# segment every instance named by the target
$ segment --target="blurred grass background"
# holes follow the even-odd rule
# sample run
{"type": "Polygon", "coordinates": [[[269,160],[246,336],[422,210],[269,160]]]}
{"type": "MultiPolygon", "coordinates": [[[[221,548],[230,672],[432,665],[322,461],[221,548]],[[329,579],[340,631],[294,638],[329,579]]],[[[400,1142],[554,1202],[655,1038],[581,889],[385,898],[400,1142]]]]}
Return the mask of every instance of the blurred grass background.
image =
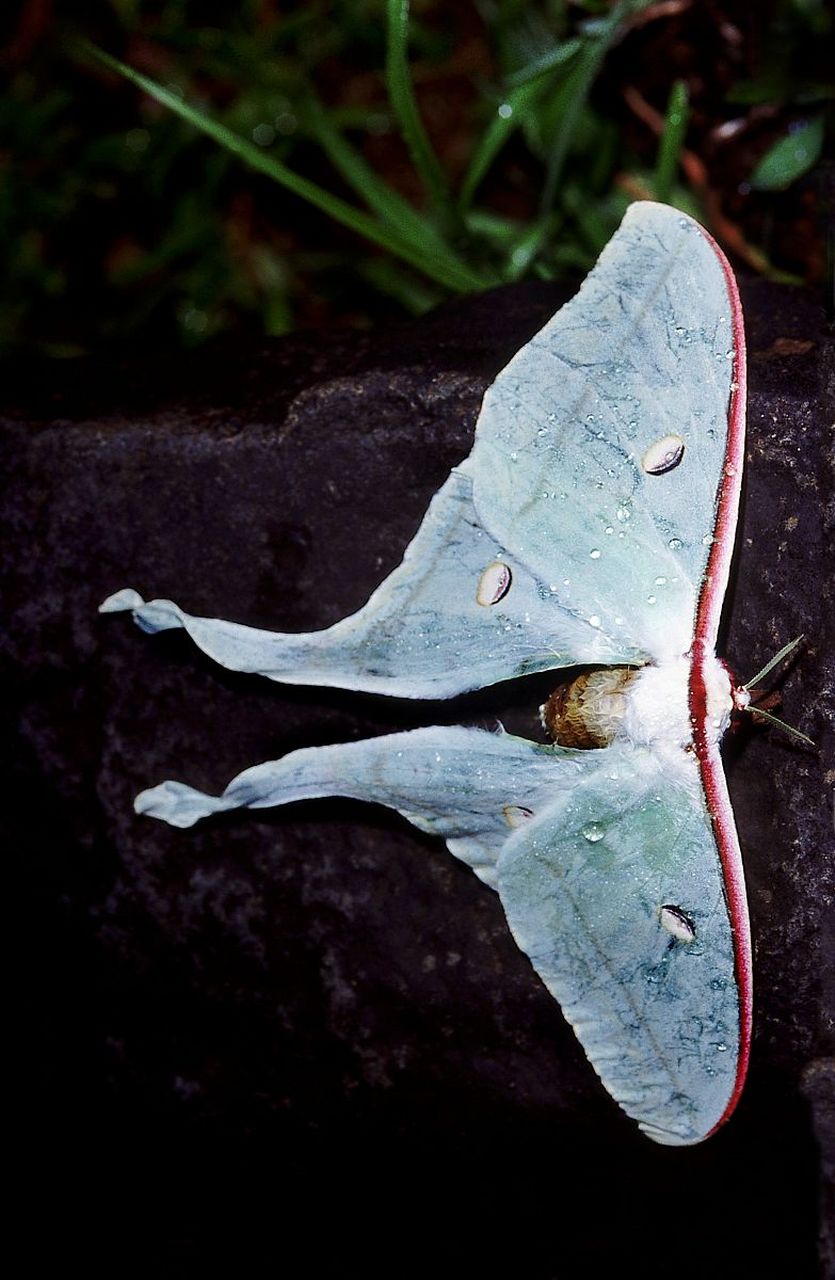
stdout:
{"type": "Polygon", "coordinates": [[[56,0],[23,0],[0,17],[0,53],[6,86],[0,101],[0,233],[4,245],[0,299],[0,353],[14,358],[24,349],[60,358],[131,347],[193,347],[226,330],[256,336],[329,325],[364,325],[423,310],[458,292],[529,277],[554,278],[587,272],[632,198],[662,198],[694,214],[711,229],[739,269],[817,286],[828,276],[826,231],[833,193],[831,134],[831,6],[824,0],[414,0],[238,0],[99,0],[62,5],[56,0]]]}

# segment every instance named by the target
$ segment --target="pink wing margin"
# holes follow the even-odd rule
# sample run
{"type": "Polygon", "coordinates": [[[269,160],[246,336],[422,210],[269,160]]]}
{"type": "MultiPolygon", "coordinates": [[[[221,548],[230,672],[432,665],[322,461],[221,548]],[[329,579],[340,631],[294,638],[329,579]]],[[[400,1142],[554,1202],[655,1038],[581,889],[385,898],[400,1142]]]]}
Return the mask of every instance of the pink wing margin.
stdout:
{"type": "Polygon", "coordinates": [[[727,259],[713,238],[702,229],[724,272],[732,318],[734,353],[725,458],[718,490],[714,534],[698,601],[690,680],[690,710],[694,728],[694,743],[704,790],[721,860],[734,941],[735,967],[740,1009],[739,1048],[735,1085],[724,1112],[710,1133],[714,1132],[732,1115],[742,1091],[749,1062],[752,1030],[753,988],[751,937],[742,858],[719,747],[708,731],[705,663],[715,652],[718,629],[733,555],[744,460],[746,392],[746,354],[743,315],[736,281],[727,259]]]}

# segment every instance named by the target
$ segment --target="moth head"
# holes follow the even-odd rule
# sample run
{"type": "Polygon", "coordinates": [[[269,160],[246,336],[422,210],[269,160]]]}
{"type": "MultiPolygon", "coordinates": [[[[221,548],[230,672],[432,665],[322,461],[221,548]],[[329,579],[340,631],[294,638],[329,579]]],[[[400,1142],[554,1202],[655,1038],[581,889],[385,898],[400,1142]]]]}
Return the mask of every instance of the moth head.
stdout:
{"type": "MultiPolygon", "coordinates": [[[[768,663],[744,684],[734,685],[732,692],[734,711],[738,713],[748,712],[754,722],[768,722],[809,745],[814,746],[813,740],[803,733],[772,714],[772,708],[781,704],[781,696],[778,690],[769,692],[762,688],[756,687],[785,658],[793,654],[803,640],[804,636],[799,636],[781,648],[768,663]]],[[[734,723],[734,728],[741,722],[741,715],[738,715],[734,723]]]]}
{"type": "Polygon", "coordinates": [[[706,717],[709,736],[719,742],[730,725],[732,714],[737,706],[735,678],[726,662],[712,654],[706,658],[703,667],[704,686],[706,698],[706,717]]]}

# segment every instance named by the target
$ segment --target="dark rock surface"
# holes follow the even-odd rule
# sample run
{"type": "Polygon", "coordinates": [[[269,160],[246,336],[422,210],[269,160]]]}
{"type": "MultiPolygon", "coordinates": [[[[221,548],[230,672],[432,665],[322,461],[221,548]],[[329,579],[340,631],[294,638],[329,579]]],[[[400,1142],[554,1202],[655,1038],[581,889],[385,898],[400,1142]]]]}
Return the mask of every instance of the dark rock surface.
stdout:
{"type": "Polygon", "coordinates": [[[466,455],[483,387],[564,297],[551,286],[518,287],[450,305],[423,321],[382,334],[302,338],[137,370],[77,366],[60,387],[27,370],[4,392],[2,577],[8,633],[4,640],[5,696],[16,714],[5,762],[7,857],[26,872],[26,981],[33,993],[29,1174],[42,1224],[32,1258],[53,1239],[62,1261],[96,1275],[182,1277],[273,1272],[324,1277],[500,1276],[531,1280],[608,1274],[812,1277],[833,1264],[831,1229],[823,1218],[832,1171],[832,771],[831,479],[828,474],[833,356],[821,311],[807,295],[755,281],[743,289],[751,353],[748,464],[736,573],[726,609],[725,657],[745,677],[796,633],[808,640],[783,681],[784,715],[821,743],[819,754],[761,729],[730,737],[725,754],[747,869],[756,951],[756,1036],[749,1084],[734,1120],[699,1149],[663,1150],[643,1139],[604,1093],[560,1013],[510,939],[497,898],[441,846],[386,811],[338,800],[223,818],[181,833],[132,813],[135,792],[170,775],[216,791],[240,768],[298,747],[437,722],[494,722],[535,737],[535,710],[554,678],[509,684],[449,703],[412,704],[332,691],[285,688],[215,668],[179,633],[148,639],[124,618],[99,618],[97,603],[126,584],[197,612],[288,631],[320,628],[356,609],[396,562],[451,465],[466,455]]]}

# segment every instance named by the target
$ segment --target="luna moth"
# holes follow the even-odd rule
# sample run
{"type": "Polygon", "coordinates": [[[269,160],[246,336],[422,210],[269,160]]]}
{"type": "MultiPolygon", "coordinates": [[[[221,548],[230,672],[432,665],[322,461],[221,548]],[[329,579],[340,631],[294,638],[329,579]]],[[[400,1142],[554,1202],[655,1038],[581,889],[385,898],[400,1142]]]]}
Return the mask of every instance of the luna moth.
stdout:
{"type": "Polygon", "coordinates": [[[733,713],[751,700],[714,651],[733,550],[743,464],[745,357],[742,311],[732,271],[716,243],[693,219],[672,208],[644,201],[632,205],[579,292],[513,357],[484,394],[472,451],[438,491],[402,561],[357,613],[318,633],[282,634],[189,614],[168,599],[147,602],[128,588],[106,599],[102,612],[128,610],[148,633],[183,627],[203,651],[227,668],[293,684],[325,685],[404,698],[445,698],[514,677],[581,665],[588,670],[547,702],[543,713],[557,740],[549,745],[475,727],[427,727],[368,740],[301,750],[241,772],[218,797],[169,780],[137,796],[135,809],[183,828],[212,813],[339,794],[391,806],[422,830],[436,834],[498,894],[514,938],[569,1020],[606,1089],[652,1140],[671,1145],[699,1143],[727,1119],[741,1094],[749,1056],[752,1016],[751,944],[741,854],[718,747],[733,713]]]}

